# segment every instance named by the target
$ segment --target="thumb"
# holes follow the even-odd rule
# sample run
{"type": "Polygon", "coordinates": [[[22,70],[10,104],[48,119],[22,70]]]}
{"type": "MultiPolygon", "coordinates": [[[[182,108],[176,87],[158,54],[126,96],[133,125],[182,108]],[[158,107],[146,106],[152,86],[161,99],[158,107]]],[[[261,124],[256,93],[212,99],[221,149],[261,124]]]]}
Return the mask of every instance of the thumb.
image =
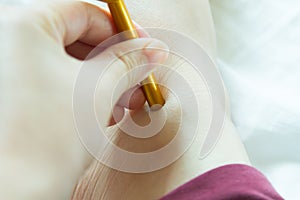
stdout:
{"type": "Polygon", "coordinates": [[[100,67],[102,71],[98,79],[98,83],[95,95],[95,106],[98,114],[102,117],[98,118],[102,125],[107,124],[111,115],[112,109],[122,94],[142,81],[152,73],[157,65],[162,63],[167,59],[168,53],[168,48],[165,44],[158,40],[150,38],[141,38],[137,39],[129,40],[112,46],[100,54],[90,60],[86,61],[88,65],[100,67]]]}

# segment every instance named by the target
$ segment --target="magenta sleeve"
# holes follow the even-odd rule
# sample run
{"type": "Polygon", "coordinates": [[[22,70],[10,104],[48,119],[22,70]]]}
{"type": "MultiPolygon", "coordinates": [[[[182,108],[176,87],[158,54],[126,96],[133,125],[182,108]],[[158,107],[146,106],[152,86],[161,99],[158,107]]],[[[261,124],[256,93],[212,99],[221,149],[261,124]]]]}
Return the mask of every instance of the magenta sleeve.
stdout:
{"type": "Polygon", "coordinates": [[[270,183],[263,174],[254,168],[246,165],[238,164],[233,164],[231,165],[227,165],[214,169],[203,174],[188,182],[161,198],[161,200],[230,200],[235,200],[239,199],[252,200],[282,200],[283,198],[278,194],[270,183]]]}

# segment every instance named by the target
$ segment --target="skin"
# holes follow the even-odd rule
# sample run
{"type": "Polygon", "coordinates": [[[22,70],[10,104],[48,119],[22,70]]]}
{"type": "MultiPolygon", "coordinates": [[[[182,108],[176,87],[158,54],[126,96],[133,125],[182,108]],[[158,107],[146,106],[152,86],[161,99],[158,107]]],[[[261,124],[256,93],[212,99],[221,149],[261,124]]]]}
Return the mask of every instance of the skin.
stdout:
{"type": "MultiPolygon", "coordinates": [[[[0,136],[0,199],[69,199],[77,181],[85,169],[91,162],[91,158],[79,140],[73,118],[72,103],[73,88],[79,71],[83,62],[78,58],[87,54],[87,49],[111,36],[115,33],[109,17],[105,11],[86,3],[71,1],[67,3],[54,3],[37,5],[31,8],[25,7],[3,7],[0,18],[1,29],[0,37],[1,49],[5,49],[0,56],[0,88],[1,92],[0,105],[1,115],[0,136]]],[[[104,97],[95,103],[99,110],[100,122],[106,126],[111,121],[111,110],[110,106],[113,87],[129,69],[134,68],[130,63],[135,62],[142,58],[153,59],[157,62],[162,62],[166,56],[162,54],[157,55],[153,50],[146,48],[168,48],[161,42],[154,39],[140,39],[133,41],[127,41],[106,50],[85,63],[86,67],[106,66],[111,57],[116,60],[105,77],[107,87],[98,94],[104,97]],[[129,49],[140,49],[135,55],[123,56],[121,60],[117,57],[129,49]]],[[[152,69],[148,68],[140,72],[139,77],[133,78],[116,94],[120,100],[113,103],[120,112],[116,113],[122,115],[123,108],[137,109],[143,105],[145,101],[140,89],[136,85],[141,77],[146,77],[152,69]],[[133,86],[137,89],[133,97],[127,104],[128,94],[133,86]]]]}
{"type": "MultiPolygon", "coordinates": [[[[200,113],[201,127],[197,133],[197,137],[190,148],[182,157],[172,164],[160,170],[154,172],[141,174],[124,173],[110,168],[95,160],[80,181],[73,195],[73,199],[157,199],[161,197],[189,180],[211,169],[227,164],[239,163],[246,164],[250,164],[247,155],[238,135],[230,119],[229,106],[228,101],[225,107],[228,114],[226,118],[222,135],[215,148],[206,158],[202,160],[198,158],[209,124],[209,120],[211,116],[211,110],[208,108],[210,104],[209,94],[203,81],[194,75],[195,73],[194,69],[187,63],[175,56],[169,55],[168,59],[164,63],[174,69],[186,79],[190,80],[197,97],[200,113]]],[[[126,1],[129,10],[133,19],[143,27],[154,27],[171,29],[187,35],[192,38],[205,49],[210,57],[214,60],[216,51],[214,30],[208,1],[203,0],[199,1],[193,1],[156,0],[152,1],[126,1]]],[[[118,146],[129,151],[138,153],[154,151],[166,145],[174,138],[174,134],[180,125],[186,127],[181,131],[187,134],[193,130],[188,121],[181,121],[180,117],[180,106],[176,101],[176,97],[166,91],[164,92],[167,97],[166,107],[168,111],[168,118],[164,128],[156,136],[146,139],[138,139],[131,137],[116,127],[107,130],[107,136],[118,146]]],[[[136,123],[145,125],[149,122],[149,118],[144,110],[131,114],[135,119],[136,123]]],[[[175,83],[166,78],[169,75],[156,73],[157,75],[164,84],[170,86],[175,83]]],[[[107,153],[113,157],[114,151],[107,148],[107,153]]]]}
{"type": "MultiPolygon", "coordinates": [[[[140,53],[134,54],[120,60],[110,68],[111,72],[106,76],[107,88],[103,91],[97,91],[96,96],[99,100],[96,106],[100,124],[105,125],[113,125],[124,117],[124,107],[134,110],[131,114],[138,124],[147,124],[148,116],[143,107],[145,99],[136,85],[141,77],[145,77],[154,69],[146,69],[116,93],[119,98],[114,102],[116,118],[111,118],[112,111],[110,105],[114,86],[128,70],[135,67],[132,63],[137,64],[146,63],[142,58],[152,59],[156,58],[155,63],[163,63],[175,69],[193,85],[199,106],[201,126],[191,147],[182,157],[172,164],[158,171],[142,174],[125,173],[111,169],[91,158],[79,140],[75,128],[72,109],[72,93],[75,80],[82,64],[82,60],[97,44],[116,33],[110,15],[106,11],[85,3],[72,2],[66,3],[53,2],[46,6],[41,3],[31,8],[13,7],[3,7],[1,14],[1,49],[7,50],[1,54],[0,90],[2,91],[0,102],[1,117],[0,172],[0,189],[1,199],[68,199],[74,190],[73,199],[156,199],[164,195],[178,186],[208,170],[225,164],[236,163],[250,164],[245,151],[228,114],[222,135],[212,153],[202,160],[197,157],[206,133],[211,115],[209,94],[202,80],[196,77],[192,67],[175,56],[163,54],[157,57],[156,52],[146,47],[151,47],[167,50],[165,44],[153,39],[140,39],[123,43],[109,49],[93,58],[89,64],[95,63],[105,65],[110,57],[116,57],[129,49],[141,49],[140,53]],[[133,87],[137,89],[128,104],[128,94],[133,87]]],[[[140,26],[168,28],[185,34],[192,38],[206,50],[211,58],[215,58],[215,39],[208,1],[193,1],[156,0],[152,1],[128,1],[128,7],[133,18],[140,26]],[[181,16],[176,15],[180,10],[181,16]]],[[[180,108],[174,96],[165,89],[164,94],[167,98],[168,117],[164,129],[154,137],[143,140],[130,137],[119,130],[116,125],[107,129],[106,134],[114,143],[124,149],[135,152],[148,152],[161,148],[171,141],[180,124],[184,125],[183,133],[190,133],[189,121],[180,121],[180,108]]],[[[158,79],[170,85],[175,83],[166,78],[167,74],[156,72],[158,79]]],[[[108,154],[115,155],[112,150],[107,148],[108,154]]],[[[227,103],[225,109],[230,111],[227,103]]]]}

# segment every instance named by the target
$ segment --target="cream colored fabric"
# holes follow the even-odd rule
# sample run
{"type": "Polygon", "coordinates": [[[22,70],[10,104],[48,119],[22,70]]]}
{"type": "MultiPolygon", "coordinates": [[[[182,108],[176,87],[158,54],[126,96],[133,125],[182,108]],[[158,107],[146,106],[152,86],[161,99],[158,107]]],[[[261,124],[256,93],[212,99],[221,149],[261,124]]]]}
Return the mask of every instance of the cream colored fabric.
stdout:
{"type": "Polygon", "coordinates": [[[279,192],[287,199],[299,199],[300,177],[300,142],[300,78],[300,55],[300,3],[296,0],[262,0],[258,1],[244,0],[233,0],[229,1],[211,0],[212,11],[214,18],[217,36],[219,64],[222,74],[230,95],[233,119],[242,137],[253,164],[265,173],[279,192]]]}

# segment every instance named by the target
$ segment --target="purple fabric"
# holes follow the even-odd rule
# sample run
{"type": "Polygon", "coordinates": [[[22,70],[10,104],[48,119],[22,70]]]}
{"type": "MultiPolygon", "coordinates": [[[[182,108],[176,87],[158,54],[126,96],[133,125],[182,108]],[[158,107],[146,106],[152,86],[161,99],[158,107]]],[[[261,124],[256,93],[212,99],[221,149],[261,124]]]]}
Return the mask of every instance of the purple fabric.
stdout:
{"type": "Polygon", "coordinates": [[[283,198],[278,194],[264,175],[254,168],[246,165],[237,164],[233,164],[220,167],[207,172],[190,181],[176,189],[162,198],[160,200],[230,200],[235,200],[239,199],[244,200],[282,200],[283,198]]]}

